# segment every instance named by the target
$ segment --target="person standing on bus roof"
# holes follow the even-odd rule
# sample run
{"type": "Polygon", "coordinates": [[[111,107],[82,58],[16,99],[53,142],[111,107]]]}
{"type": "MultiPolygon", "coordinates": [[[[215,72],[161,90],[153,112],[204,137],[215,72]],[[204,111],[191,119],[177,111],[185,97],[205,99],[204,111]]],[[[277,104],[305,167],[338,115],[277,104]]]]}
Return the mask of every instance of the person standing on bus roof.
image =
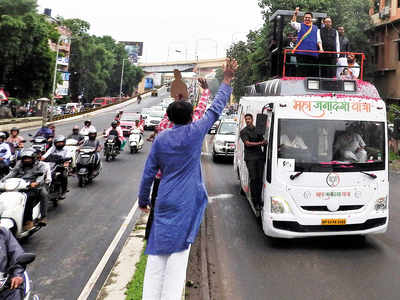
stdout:
{"type": "MultiPolygon", "coordinates": [[[[324,27],[319,30],[317,34],[317,38],[318,44],[320,51],[340,52],[340,48],[339,35],[337,31],[332,26],[332,20],[329,16],[324,19],[324,27]]],[[[336,76],[336,65],[338,61],[339,54],[331,53],[323,53],[319,55],[320,60],[320,64],[323,65],[321,69],[321,77],[328,78],[332,78],[336,76]]]]}
{"type": "Polygon", "coordinates": [[[318,27],[312,24],[312,20],[313,16],[311,12],[306,12],[304,15],[304,23],[297,23],[297,16],[299,12],[299,7],[297,7],[295,11],[290,24],[298,32],[297,43],[293,49],[292,53],[296,53],[297,63],[300,64],[298,67],[298,71],[297,75],[309,77],[314,77],[318,75],[318,70],[317,66],[318,62],[318,53],[314,52],[300,52],[297,50],[310,50],[317,51],[319,50],[317,40],[318,27]],[[303,64],[309,64],[312,66],[306,65],[301,65],[303,64]]]}
{"type": "Polygon", "coordinates": [[[240,137],[244,144],[244,160],[245,160],[249,175],[250,188],[251,198],[256,210],[260,210],[262,207],[261,195],[262,191],[262,183],[263,173],[265,161],[265,155],[261,147],[267,143],[262,135],[257,134],[255,126],[253,124],[253,116],[250,114],[246,114],[245,117],[246,127],[240,131],[240,137]]]}

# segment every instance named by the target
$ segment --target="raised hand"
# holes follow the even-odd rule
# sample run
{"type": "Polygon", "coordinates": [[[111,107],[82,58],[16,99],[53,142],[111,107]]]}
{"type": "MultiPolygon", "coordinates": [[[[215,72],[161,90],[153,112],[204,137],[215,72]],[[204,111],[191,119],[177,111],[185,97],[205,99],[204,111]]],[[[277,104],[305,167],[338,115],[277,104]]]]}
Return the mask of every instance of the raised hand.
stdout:
{"type": "Polygon", "coordinates": [[[201,88],[205,90],[206,89],[208,89],[208,84],[206,80],[207,79],[202,78],[198,78],[198,82],[199,82],[201,88]]]}
{"type": "Polygon", "coordinates": [[[232,58],[228,58],[230,59],[227,59],[224,67],[224,83],[228,84],[229,85],[234,76],[235,73],[238,67],[238,64],[236,60],[232,58]]]}

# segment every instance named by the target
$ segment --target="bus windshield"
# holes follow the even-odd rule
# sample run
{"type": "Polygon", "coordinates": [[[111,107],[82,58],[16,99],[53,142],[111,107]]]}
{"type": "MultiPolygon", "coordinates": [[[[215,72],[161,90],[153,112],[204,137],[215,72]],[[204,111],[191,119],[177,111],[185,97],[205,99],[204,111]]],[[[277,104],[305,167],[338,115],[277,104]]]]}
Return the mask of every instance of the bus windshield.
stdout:
{"type": "Polygon", "coordinates": [[[280,119],[278,123],[278,159],[293,159],[295,163],[295,172],[347,172],[364,171],[385,170],[385,122],[365,121],[329,120],[280,119]]]}

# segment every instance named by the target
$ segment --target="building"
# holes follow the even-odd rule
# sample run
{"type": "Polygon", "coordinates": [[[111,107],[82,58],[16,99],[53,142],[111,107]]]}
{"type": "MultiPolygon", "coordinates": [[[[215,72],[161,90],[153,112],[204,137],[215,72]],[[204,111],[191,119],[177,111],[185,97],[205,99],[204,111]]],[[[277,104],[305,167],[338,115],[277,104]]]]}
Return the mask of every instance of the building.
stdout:
{"type": "Polygon", "coordinates": [[[369,32],[372,49],[371,54],[369,58],[369,62],[374,71],[375,84],[380,92],[382,98],[386,100],[390,103],[400,103],[400,90],[398,86],[400,79],[400,0],[373,0],[370,10],[370,14],[372,22],[372,27],[369,32]]]}
{"type": "Polygon", "coordinates": [[[62,84],[57,84],[55,94],[57,98],[61,98],[69,94],[69,82],[70,74],[68,70],[70,57],[71,43],[72,32],[66,27],[59,24],[59,21],[51,16],[51,10],[46,8],[44,14],[48,21],[52,23],[56,26],[60,36],[58,43],[53,42],[49,41],[50,48],[56,53],[58,49],[57,64],[57,70],[61,75],[63,82],[62,84]]]}

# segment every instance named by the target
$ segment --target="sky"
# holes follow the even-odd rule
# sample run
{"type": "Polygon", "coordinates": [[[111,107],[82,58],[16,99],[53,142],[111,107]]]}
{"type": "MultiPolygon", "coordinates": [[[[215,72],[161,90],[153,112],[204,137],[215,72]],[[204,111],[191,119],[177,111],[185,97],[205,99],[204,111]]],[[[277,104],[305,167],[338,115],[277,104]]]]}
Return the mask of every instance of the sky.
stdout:
{"type": "Polygon", "coordinates": [[[220,58],[225,56],[226,50],[233,41],[244,40],[249,30],[259,29],[263,23],[261,11],[257,4],[257,0],[203,0],[199,1],[191,0],[114,0],[110,1],[98,0],[38,0],[39,12],[43,12],[45,7],[52,9],[52,17],[61,16],[65,18],[79,18],[89,22],[91,26],[90,33],[100,36],[109,35],[118,41],[135,41],[144,42],[144,52],[140,62],[154,62],[193,59],[198,55],[199,59],[214,58],[220,58]]]}

